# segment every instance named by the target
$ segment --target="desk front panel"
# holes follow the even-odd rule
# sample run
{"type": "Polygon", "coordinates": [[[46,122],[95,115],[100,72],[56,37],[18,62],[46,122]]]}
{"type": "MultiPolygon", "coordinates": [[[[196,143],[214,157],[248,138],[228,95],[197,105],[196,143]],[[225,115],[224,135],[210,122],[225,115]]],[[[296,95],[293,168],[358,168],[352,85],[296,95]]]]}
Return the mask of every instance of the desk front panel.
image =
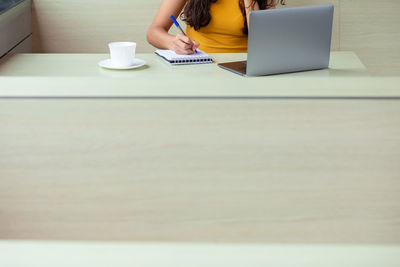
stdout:
{"type": "Polygon", "coordinates": [[[0,239],[93,240],[220,242],[264,242],[397,244],[400,240],[400,178],[400,103],[395,100],[308,100],[184,99],[122,100],[24,99],[1,99],[0,104],[0,239]]]}

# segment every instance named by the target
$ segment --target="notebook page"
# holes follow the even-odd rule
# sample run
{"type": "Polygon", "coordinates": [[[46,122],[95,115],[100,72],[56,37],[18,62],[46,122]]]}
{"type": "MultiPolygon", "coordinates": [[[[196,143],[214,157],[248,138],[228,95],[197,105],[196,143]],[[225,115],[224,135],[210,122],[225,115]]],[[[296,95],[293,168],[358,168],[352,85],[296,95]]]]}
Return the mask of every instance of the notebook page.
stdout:
{"type": "Polygon", "coordinates": [[[180,55],[171,50],[156,50],[155,53],[163,58],[172,64],[195,64],[208,63],[212,63],[212,57],[206,53],[200,50],[196,53],[189,55],[180,55]]]}

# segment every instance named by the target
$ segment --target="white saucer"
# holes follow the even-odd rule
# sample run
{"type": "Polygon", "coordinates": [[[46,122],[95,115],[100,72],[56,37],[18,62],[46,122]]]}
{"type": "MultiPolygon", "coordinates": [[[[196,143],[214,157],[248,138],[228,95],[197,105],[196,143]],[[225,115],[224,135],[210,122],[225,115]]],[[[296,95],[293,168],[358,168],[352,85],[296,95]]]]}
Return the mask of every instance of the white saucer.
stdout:
{"type": "Polygon", "coordinates": [[[108,59],[100,61],[98,64],[101,67],[109,69],[124,70],[138,68],[145,65],[147,63],[144,60],[135,58],[132,65],[126,67],[116,66],[112,64],[111,59],[108,59]]]}

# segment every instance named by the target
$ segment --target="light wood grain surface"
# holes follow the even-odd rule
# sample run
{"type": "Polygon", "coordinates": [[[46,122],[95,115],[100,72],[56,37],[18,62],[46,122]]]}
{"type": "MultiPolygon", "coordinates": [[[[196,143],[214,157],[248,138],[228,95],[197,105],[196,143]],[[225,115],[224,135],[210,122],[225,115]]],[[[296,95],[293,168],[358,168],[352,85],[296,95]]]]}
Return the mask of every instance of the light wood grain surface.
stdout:
{"type": "Polygon", "coordinates": [[[1,99],[0,104],[0,239],[117,240],[144,241],[332,243],[400,244],[400,164],[400,103],[395,100],[226,100],[139,100],[1,99]]]}

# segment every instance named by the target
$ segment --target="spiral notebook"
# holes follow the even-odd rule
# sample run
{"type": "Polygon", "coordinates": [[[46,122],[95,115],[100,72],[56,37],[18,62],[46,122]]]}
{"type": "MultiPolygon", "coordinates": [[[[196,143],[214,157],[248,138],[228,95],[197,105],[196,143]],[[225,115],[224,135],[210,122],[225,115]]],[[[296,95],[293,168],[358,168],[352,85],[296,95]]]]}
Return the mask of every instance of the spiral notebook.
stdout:
{"type": "Polygon", "coordinates": [[[198,49],[198,52],[190,55],[181,55],[177,54],[173,51],[169,50],[156,50],[155,53],[170,63],[174,65],[198,64],[212,63],[212,57],[204,52],[198,49]]]}

